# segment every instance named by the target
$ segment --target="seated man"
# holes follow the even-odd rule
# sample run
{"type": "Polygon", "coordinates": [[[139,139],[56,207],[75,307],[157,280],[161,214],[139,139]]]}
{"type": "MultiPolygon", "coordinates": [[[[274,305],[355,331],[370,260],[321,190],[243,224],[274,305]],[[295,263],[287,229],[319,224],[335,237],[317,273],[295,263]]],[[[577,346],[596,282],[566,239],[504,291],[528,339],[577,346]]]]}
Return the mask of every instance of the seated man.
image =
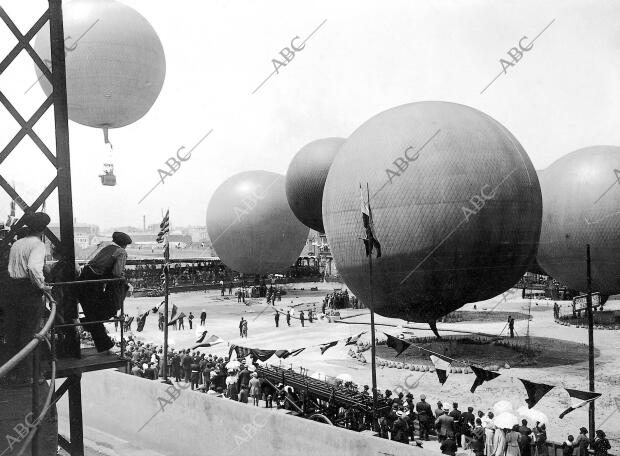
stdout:
{"type": "MultiPolygon", "coordinates": [[[[79,298],[85,317],[81,322],[86,323],[90,321],[107,320],[116,315],[124,300],[127,289],[126,281],[115,281],[113,282],[84,284],[80,286],[79,298]]],[[[80,280],[97,280],[115,278],[124,278],[124,270],[127,257],[126,246],[132,243],[131,239],[126,233],[117,232],[113,234],[113,243],[102,248],[88,264],[84,267],[80,276],[80,280]]],[[[91,333],[97,352],[105,352],[115,345],[107,334],[103,323],[85,324],[83,328],[91,333]]]]}

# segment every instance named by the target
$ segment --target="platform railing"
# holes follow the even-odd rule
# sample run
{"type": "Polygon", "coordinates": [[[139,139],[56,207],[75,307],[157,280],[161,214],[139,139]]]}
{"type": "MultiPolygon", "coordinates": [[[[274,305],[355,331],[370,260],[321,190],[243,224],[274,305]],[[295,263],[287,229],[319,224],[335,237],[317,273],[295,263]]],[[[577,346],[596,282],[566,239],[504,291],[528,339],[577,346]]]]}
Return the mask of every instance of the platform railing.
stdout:
{"type": "MultiPolygon", "coordinates": [[[[121,327],[120,350],[120,357],[124,357],[124,299],[121,304],[120,317],[112,319],[63,324],[56,325],[56,318],[58,310],[56,301],[48,291],[43,291],[44,305],[49,306],[50,313],[41,330],[33,336],[33,339],[29,342],[0,367],[0,378],[6,376],[31,354],[33,354],[32,389],[32,417],[36,417],[29,426],[31,428],[27,437],[24,441],[20,451],[16,456],[22,456],[31,443],[31,456],[39,456],[38,442],[34,438],[39,427],[51,407],[59,400],[62,395],[55,394],[56,366],[56,351],[55,334],[58,329],[96,324],[101,323],[119,322],[121,327]],[[39,380],[41,376],[41,368],[39,346],[44,341],[48,344],[51,355],[50,389],[45,401],[41,407],[39,403],[39,380]]],[[[105,283],[121,281],[125,282],[125,278],[110,278],[106,279],[48,283],[47,285],[54,287],[61,287],[97,283],[105,283]]]]}

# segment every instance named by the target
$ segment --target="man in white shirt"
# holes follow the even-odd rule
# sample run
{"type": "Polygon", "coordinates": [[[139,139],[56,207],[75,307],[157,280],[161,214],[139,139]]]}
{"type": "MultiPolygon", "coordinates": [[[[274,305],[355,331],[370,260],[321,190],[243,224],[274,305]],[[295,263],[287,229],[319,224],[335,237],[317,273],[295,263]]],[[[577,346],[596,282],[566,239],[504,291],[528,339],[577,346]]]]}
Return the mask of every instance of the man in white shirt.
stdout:
{"type": "MultiPolygon", "coordinates": [[[[46,248],[40,238],[50,221],[49,215],[43,213],[26,214],[23,219],[27,228],[26,235],[14,243],[10,249],[8,269],[9,277],[6,296],[1,297],[7,313],[6,319],[11,321],[6,328],[7,357],[11,358],[33,339],[34,334],[39,331],[44,307],[42,298],[44,290],[49,292],[51,288],[45,285],[43,270],[46,248]]],[[[32,355],[25,358],[12,372],[11,377],[18,382],[29,382],[32,376],[32,355]]]]}

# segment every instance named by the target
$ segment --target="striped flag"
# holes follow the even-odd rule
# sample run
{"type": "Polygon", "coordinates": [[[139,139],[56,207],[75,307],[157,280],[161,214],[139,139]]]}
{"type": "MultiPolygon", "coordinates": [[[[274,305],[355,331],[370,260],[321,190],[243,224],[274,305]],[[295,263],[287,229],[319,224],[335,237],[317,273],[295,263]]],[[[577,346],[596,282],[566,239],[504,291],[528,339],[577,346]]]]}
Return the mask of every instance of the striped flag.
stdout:
{"type": "Polygon", "coordinates": [[[169,211],[168,209],[160,225],[160,230],[158,234],[156,239],[157,243],[164,243],[164,258],[167,264],[168,260],[169,262],[170,254],[168,236],[170,230],[169,219],[169,211]]]}

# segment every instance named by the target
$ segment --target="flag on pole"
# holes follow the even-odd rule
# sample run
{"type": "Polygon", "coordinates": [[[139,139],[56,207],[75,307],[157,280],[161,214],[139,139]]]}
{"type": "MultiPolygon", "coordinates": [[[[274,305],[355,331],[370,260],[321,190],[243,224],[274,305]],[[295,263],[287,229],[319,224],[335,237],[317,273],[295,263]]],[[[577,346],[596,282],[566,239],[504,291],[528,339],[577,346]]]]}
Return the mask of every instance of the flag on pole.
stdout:
{"type": "Polygon", "coordinates": [[[374,230],[374,225],[369,200],[364,198],[362,186],[360,182],[360,188],[361,208],[363,223],[366,235],[366,236],[363,240],[365,246],[366,256],[372,255],[373,249],[377,249],[377,258],[381,257],[381,246],[379,242],[375,237],[374,230]]]}
{"type": "Polygon", "coordinates": [[[597,393],[577,390],[565,388],[569,395],[571,399],[571,406],[562,412],[559,416],[560,420],[564,418],[564,416],[578,408],[580,408],[588,404],[592,401],[598,399],[601,395],[601,393],[597,393]]]}
{"type": "Polygon", "coordinates": [[[168,235],[170,230],[169,223],[169,210],[167,210],[165,215],[160,225],[160,230],[158,234],[156,239],[157,243],[164,243],[164,258],[167,264],[170,258],[169,251],[169,246],[168,235]]]}
{"type": "Polygon", "coordinates": [[[430,354],[430,358],[433,363],[436,372],[439,380],[442,385],[446,382],[448,373],[450,368],[450,364],[449,362],[438,357],[430,354]]]}

